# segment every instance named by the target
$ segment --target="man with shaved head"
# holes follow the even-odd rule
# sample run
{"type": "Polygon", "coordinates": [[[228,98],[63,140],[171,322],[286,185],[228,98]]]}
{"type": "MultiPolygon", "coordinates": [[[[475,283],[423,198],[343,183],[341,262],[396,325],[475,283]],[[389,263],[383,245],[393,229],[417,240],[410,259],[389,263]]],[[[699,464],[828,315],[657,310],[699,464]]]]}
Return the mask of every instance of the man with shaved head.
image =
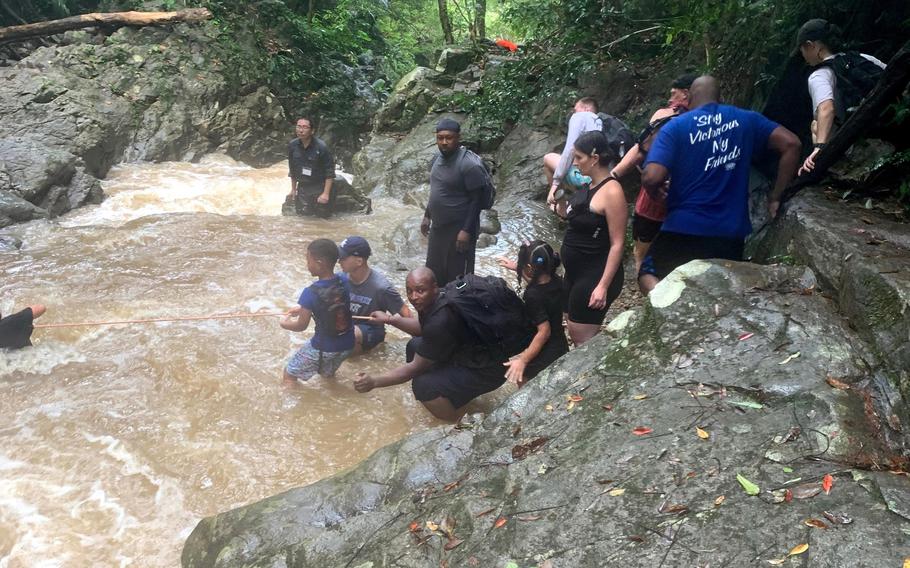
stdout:
{"type": "Polygon", "coordinates": [[[667,216],[639,271],[639,284],[645,294],[674,269],[692,260],[715,258],[742,260],[744,239],[752,231],[748,207],[748,181],[752,156],[770,149],[779,154],[777,177],[769,197],[768,209],[772,217],[776,215],[782,193],[795,174],[799,163],[800,142],[793,133],[756,112],[719,103],[720,89],[717,80],[710,76],[701,76],[693,82],[690,90],[691,110],[667,123],[657,136],[645,162],[642,185],[651,195],[663,197],[666,192],[667,216]],[[665,191],[667,180],[673,181],[665,191]]]}
{"type": "Polygon", "coordinates": [[[410,381],[415,398],[423,404],[428,411],[441,420],[456,422],[465,414],[467,404],[478,396],[496,389],[506,381],[503,366],[507,358],[479,361],[471,355],[480,341],[469,329],[456,309],[445,301],[433,271],[426,267],[421,267],[409,272],[406,281],[407,298],[419,314],[417,319],[399,318],[391,324],[415,336],[408,344],[408,363],[378,376],[359,373],[355,383],[355,390],[364,393],[376,388],[400,384],[410,381]]]}

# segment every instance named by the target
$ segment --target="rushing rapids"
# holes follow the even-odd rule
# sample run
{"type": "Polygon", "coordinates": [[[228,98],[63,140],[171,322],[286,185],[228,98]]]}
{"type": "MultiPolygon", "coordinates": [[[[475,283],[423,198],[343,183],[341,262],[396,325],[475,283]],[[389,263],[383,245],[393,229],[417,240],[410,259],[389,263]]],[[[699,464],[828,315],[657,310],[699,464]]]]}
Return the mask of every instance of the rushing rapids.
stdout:
{"type": "MultiPolygon", "coordinates": [[[[0,566],[172,566],[178,563],[181,544],[200,518],[300,486],[358,463],[381,446],[434,424],[405,386],[361,395],[349,385],[355,372],[395,366],[403,357],[405,336],[392,329],[388,343],[367,357],[346,362],[335,380],[318,379],[293,391],[282,388],[279,375],[287,357],[309,334],[291,334],[280,329],[275,317],[35,330],[33,348],[0,355],[0,428],[4,441],[0,459],[0,566]]],[[[198,163],[134,164],[115,168],[105,183],[106,201],[55,220],[12,226],[0,233],[22,240],[21,250],[0,251],[0,306],[5,314],[27,303],[44,302],[50,310],[38,323],[178,317],[237,312],[280,311],[292,305],[303,286],[311,280],[304,262],[306,242],[320,235],[338,240],[354,232],[370,239],[375,252],[371,261],[403,289],[404,268],[418,260],[390,252],[405,245],[394,242],[394,228],[419,221],[420,209],[379,197],[370,216],[340,216],[327,221],[279,216],[288,185],[284,163],[258,171],[219,155],[198,163]]],[[[515,204],[504,222],[506,235],[526,237],[534,226],[537,207],[515,204]]],[[[504,239],[479,253],[479,270],[498,271],[493,259],[516,245],[504,239]]]]}

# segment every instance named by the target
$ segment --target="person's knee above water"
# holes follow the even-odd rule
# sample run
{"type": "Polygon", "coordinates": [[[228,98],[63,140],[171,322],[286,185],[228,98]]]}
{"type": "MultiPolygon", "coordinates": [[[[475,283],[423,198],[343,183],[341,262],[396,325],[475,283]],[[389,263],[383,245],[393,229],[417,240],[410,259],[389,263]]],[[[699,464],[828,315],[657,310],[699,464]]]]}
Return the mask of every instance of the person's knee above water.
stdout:
{"type": "Polygon", "coordinates": [[[569,221],[560,254],[565,270],[566,295],[564,308],[570,337],[575,345],[581,345],[599,332],[608,308],[621,292],[623,283],[623,270],[622,261],[628,213],[622,186],[609,173],[618,158],[602,132],[587,132],[577,139],[574,146],[574,163],[582,173],[592,179],[590,186],[585,185],[566,200],[559,200],[554,211],[569,221]]]}
{"type": "Polygon", "coordinates": [[[41,304],[35,304],[11,315],[4,317],[0,313],[0,348],[5,349],[18,349],[32,345],[30,339],[33,331],[33,320],[38,318],[45,313],[46,307],[41,304]]]}
{"type": "Polygon", "coordinates": [[[816,154],[830,141],[836,128],[873,88],[886,66],[882,61],[868,54],[839,51],[841,43],[839,28],[823,19],[812,19],[803,24],[797,34],[797,49],[807,64],[815,68],[808,78],[808,88],[812,103],[814,122],[812,130],[814,143],[813,149],[800,168],[799,174],[814,170],[816,154]]]}
{"type": "Polygon", "coordinates": [[[549,153],[544,156],[544,166],[549,188],[547,200],[550,205],[554,204],[557,190],[563,182],[574,188],[579,188],[590,182],[590,178],[579,171],[577,167],[573,165],[573,150],[575,142],[582,134],[592,131],[601,131],[603,124],[597,113],[598,109],[596,100],[590,97],[584,97],[577,100],[573,108],[573,113],[569,120],[567,136],[563,150],[560,154],[554,153],[549,153]]]}
{"type": "Polygon", "coordinates": [[[457,309],[445,302],[432,271],[425,266],[409,272],[406,282],[407,297],[419,315],[420,335],[412,340],[413,358],[404,365],[377,376],[359,373],[355,385],[356,391],[364,393],[376,388],[391,386],[411,381],[415,398],[437,418],[454,422],[464,415],[468,403],[479,395],[495,390],[505,382],[503,364],[508,358],[504,355],[482,359],[476,356],[483,347],[468,328],[457,309]]]}
{"type": "MultiPolygon", "coordinates": [[[[647,127],[640,133],[635,145],[625,154],[620,162],[613,168],[611,175],[617,179],[621,179],[635,169],[639,169],[646,157],[654,138],[664,124],[674,117],[688,110],[690,102],[689,90],[693,81],[698,77],[694,74],[684,74],[673,81],[666,107],[657,110],[652,116],[647,127]]],[[[666,205],[663,199],[654,199],[642,186],[636,199],[632,224],[633,252],[635,260],[635,268],[636,274],[651,244],[656,236],[666,216],[666,205]]]]}
{"type": "Polygon", "coordinates": [[[483,205],[484,191],[488,184],[488,175],[481,158],[460,144],[460,124],[451,118],[442,118],[436,126],[436,142],[439,153],[433,160],[430,171],[430,195],[421,225],[421,233],[428,238],[426,264],[435,274],[441,286],[453,280],[459,275],[473,273],[475,260],[475,247],[478,234],[480,213],[483,205]]]}
{"type": "Polygon", "coordinates": [[[325,143],[314,135],[313,121],[308,118],[297,119],[295,130],[296,136],[288,145],[288,160],[291,189],[287,199],[293,201],[298,214],[311,215],[327,218],[332,214],[335,198],[333,183],[335,176],[335,168],[333,155],[325,143]]]}
{"type": "Polygon", "coordinates": [[[371,249],[367,240],[359,236],[349,236],[339,244],[339,265],[348,276],[350,286],[351,312],[353,316],[370,317],[369,321],[356,321],[354,325],[355,337],[354,355],[369,351],[385,340],[384,324],[394,322],[396,318],[411,318],[411,311],[404,303],[399,293],[383,274],[368,265],[368,260],[371,255],[371,249]]]}
{"type": "Polygon", "coordinates": [[[536,240],[520,246],[517,261],[499,258],[500,265],[516,272],[518,279],[519,290],[524,282],[526,286],[523,298],[530,322],[536,328],[535,335],[526,349],[506,362],[507,368],[506,379],[520,387],[568,351],[568,343],[563,327],[563,280],[555,273],[560,264],[560,258],[546,241],[536,240]]]}
{"type": "Polygon", "coordinates": [[[781,194],[795,174],[799,158],[800,143],[793,133],[756,112],[719,103],[719,85],[713,77],[701,76],[692,84],[692,110],[668,122],[659,132],[648,154],[641,183],[652,196],[666,199],[668,214],[639,272],[639,282],[644,292],[648,292],[673,269],[693,259],[721,258],[741,261],[744,239],[751,231],[748,207],[748,180],[751,156],[767,147],[779,153],[778,173],[767,205],[773,217],[776,213],[781,194]],[[672,178],[672,183],[664,196],[667,178],[672,178]]]}
{"type": "Polygon", "coordinates": [[[332,378],[343,361],[352,354],[355,339],[351,315],[349,281],[344,275],[333,273],[339,252],[337,244],[328,239],[316,239],[307,246],[306,260],[308,271],[318,279],[303,290],[295,307],[279,322],[281,327],[290,331],[302,332],[307,329],[311,320],[315,320],[315,334],[289,360],[283,374],[286,383],[292,383],[298,380],[305,381],[317,374],[332,378]]]}

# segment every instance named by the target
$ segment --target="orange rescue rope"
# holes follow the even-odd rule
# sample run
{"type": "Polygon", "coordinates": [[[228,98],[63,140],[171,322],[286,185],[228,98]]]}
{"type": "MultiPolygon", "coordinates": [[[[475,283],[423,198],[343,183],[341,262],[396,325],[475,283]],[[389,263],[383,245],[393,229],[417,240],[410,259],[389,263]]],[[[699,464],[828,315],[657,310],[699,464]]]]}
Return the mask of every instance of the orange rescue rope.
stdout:
{"type": "MultiPolygon", "coordinates": [[[[94,321],[67,323],[34,324],[33,328],[37,329],[48,328],[61,328],[87,326],[99,326],[129,324],[186,321],[215,320],[241,318],[272,317],[283,316],[287,312],[257,312],[255,313],[241,313],[221,314],[205,316],[195,316],[141,319],[101,321],[94,321]]],[[[369,320],[369,316],[352,316],[353,319],[360,320],[369,320]]]]}

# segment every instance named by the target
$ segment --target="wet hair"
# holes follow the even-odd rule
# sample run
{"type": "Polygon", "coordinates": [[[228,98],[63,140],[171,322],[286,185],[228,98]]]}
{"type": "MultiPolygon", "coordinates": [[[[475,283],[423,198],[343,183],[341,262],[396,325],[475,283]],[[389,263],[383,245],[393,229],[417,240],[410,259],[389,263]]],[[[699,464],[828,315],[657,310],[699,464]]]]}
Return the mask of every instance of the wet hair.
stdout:
{"type": "Polygon", "coordinates": [[[609,144],[603,133],[599,131],[590,131],[584,133],[577,138],[574,145],[575,149],[589,156],[595,154],[599,156],[598,163],[603,166],[609,166],[617,160],[616,152],[609,144]]]}
{"type": "Polygon", "coordinates": [[[313,241],[307,246],[307,252],[313,257],[319,260],[325,261],[330,266],[334,266],[338,260],[339,254],[338,246],[330,239],[321,238],[313,241]]]}
{"type": "Polygon", "coordinates": [[[575,104],[581,104],[590,107],[594,113],[598,113],[598,105],[596,101],[593,97],[581,97],[575,104]]]}
{"type": "Polygon", "coordinates": [[[694,73],[687,73],[676,78],[671,84],[671,88],[678,89],[683,89],[687,90],[690,89],[692,84],[698,75],[694,73]]]}
{"type": "Polygon", "coordinates": [[[528,286],[534,286],[542,275],[555,276],[556,270],[561,262],[559,256],[547,242],[540,240],[535,240],[530,242],[525,242],[519,249],[516,269],[519,290],[522,288],[524,267],[530,267],[531,273],[528,286]]]}

